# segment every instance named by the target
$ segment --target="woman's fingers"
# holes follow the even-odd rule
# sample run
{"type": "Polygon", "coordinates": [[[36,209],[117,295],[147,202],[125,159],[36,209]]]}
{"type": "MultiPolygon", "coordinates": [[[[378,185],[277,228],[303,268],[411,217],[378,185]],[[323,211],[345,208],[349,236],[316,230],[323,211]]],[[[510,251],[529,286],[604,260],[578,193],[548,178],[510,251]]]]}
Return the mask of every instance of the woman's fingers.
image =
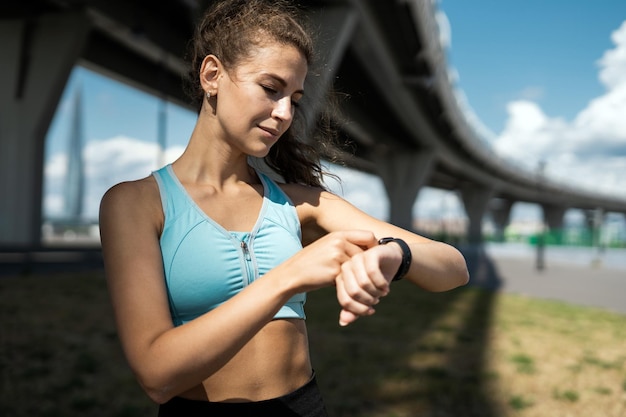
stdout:
{"type": "Polygon", "coordinates": [[[342,267],[349,268],[361,287],[369,293],[378,297],[386,295],[389,291],[389,282],[385,277],[381,269],[379,254],[377,247],[363,252],[354,256],[347,262],[342,265],[342,267]]]}
{"type": "Polygon", "coordinates": [[[343,327],[348,325],[354,322],[360,317],[356,315],[347,310],[343,309],[342,309],[340,313],[339,320],[339,325],[343,327]]]}
{"type": "Polygon", "coordinates": [[[339,321],[340,325],[344,326],[356,320],[357,317],[362,316],[368,316],[375,313],[373,306],[379,303],[379,299],[374,297],[368,296],[366,302],[359,301],[352,297],[346,290],[345,285],[345,281],[341,275],[337,277],[336,282],[337,298],[342,310],[339,321]]]}
{"type": "Polygon", "coordinates": [[[355,246],[358,247],[358,251],[349,254],[350,256],[368,249],[378,244],[376,238],[372,232],[359,230],[353,230],[349,231],[342,232],[344,235],[346,240],[353,245],[351,249],[355,246]]]}
{"type": "Polygon", "coordinates": [[[385,255],[384,251],[376,247],[368,250],[357,252],[341,265],[341,274],[336,277],[337,297],[342,309],[339,322],[343,326],[353,322],[360,316],[366,316],[375,313],[373,306],[379,303],[380,298],[386,296],[389,292],[389,282],[381,270],[381,264],[385,255]]]}

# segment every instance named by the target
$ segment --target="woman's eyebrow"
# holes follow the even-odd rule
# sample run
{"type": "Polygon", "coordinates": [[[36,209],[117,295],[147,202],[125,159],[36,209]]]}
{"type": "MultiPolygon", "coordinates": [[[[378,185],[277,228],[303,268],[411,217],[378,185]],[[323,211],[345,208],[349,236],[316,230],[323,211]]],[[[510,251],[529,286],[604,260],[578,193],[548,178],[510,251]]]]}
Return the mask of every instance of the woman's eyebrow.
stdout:
{"type": "MultiPolygon", "coordinates": [[[[287,87],[288,83],[281,77],[273,73],[268,73],[265,75],[267,75],[273,78],[280,83],[283,87],[287,87]]],[[[299,94],[304,95],[304,91],[303,89],[299,89],[294,92],[294,94],[299,94]]]]}

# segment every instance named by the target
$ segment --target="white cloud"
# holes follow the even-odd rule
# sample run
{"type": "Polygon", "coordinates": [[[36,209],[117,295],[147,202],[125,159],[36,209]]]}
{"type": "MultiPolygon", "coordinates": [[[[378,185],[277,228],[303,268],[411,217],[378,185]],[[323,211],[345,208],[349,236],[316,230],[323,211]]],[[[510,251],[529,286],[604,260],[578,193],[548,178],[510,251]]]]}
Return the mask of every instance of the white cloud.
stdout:
{"type": "Polygon", "coordinates": [[[626,196],[625,188],[624,173],[626,173],[626,157],[617,155],[592,156],[588,157],[584,155],[572,154],[562,154],[554,157],[546,166],[546,174],[558,180],[579,186],[588,190],[613,195],[626,196]]]}
{"type": "Polygon", "coordinates": [[[340,184],[335,180],[330,178],[326,179],[326,186],[334,193],[341,196],[355,206],[365,212],[374,217],[385,220],[388,218],[389,205],[384,185],[381,179],[377,176],[365,173],[335,165],[330,165],[325,167],[332,173],[337,175],[340,179],[340,184]]]}
{"type": "Polygon", "coordinates": [[[538,221],[542,218],[541,208],[537,205],[523,202],[517,202],[512,206],[511,211],[511,218],[515,218],[518,222],[527,223],[534,223],[538,221]]]}
{"type": "Polygon", "coordinates": [[[430,187],[423,187],[420,191],[416,202],[413,209],[414,217],[433,219],[449,219],[466,217],[465,210],[462,202],[457,193],[445,190],[442,190],[430,187]]]}
{"type": "Polygon", "coordinates": [[[59,153],[52,156],[49,162],[45,165],[44,170],[45,176],[49,178],[56,179],[62,178],[66,175],[67,167],[67,155],[59,153]]]}
{"type": "Polygon", "coordinates": [[[85,200],[86,204],[84,210],[86,218],[96,218],[100,200],[108,188],[117,183],[124,181],[140,179],[149,175],[151,171],[157,168],[158,154],[158,144],[141,141],[134,139],[121,136],[106,140],[90,142],[84,149],[85,173],[87,182],[85,200]]]}
{"type": "Polygon", "coordinates": [[[444,50],[451,46],[452,38],[452,33],[450,23],[448,18],[446,14],[440,10],[435,11],[435,21],[436,21],[439,33],[439,39],[441,46],[444,50]]]}
{"type": "Polygon", "coordinates": [[[56,217],[63,214],[64,206],[64,201],[63,192],[65,184],[65,179],[67,168],[67,155],[58,153],[52,156],[44,168],[45,183],[44,186],[44,200],[43,204],[46,215],[56,217]]]}
{"type": "MultiPolygon", "coordinates": [[[[161,165],[175,160],[182,152],[183,148],[179,146],[170,147],[165,151],[163,160],[159,161],[159,148],[157,144],[121,136],[109,139],[89,142],[83,152],[85,175],[84,218],[89,219],[97,219],[100,199],[110,187],[120,182],[139,179],[147,176],[161,165]]],[[[47,217],[54,217],[63,215],[64,205],[64,192],[66,185],[67,155],[60,153],[51,156],[45,167],[46,188],[44,198],[44,212],[47,217]]]]}
{"type": "Polygon", "coordinates": [[[560,147],[564,144],[563,137],[567,132],[567,123],[561,119],[552,119],[545,115],[538,105],[530,101],[516,101],[508,104],[507,109],[509,117],[501,134],[495,139],[494,146],[497,151],[511,158],[516,159],[536,161],[546,158],[550,155],[560,151],[560,147]]]}
{"type": "Polygon", "coordinates": [[[611,35],[616,48],[606,51],[599,61],[600,69],[599,78],[607,88],[606,93],[593,99],[572,121],[567,121],[562,118],[548,117],[535,102],[528,100],[521,100],[508,103],[508,119],[502,132],[495,139],[493,143],[496,150],[507,157],[522,161],[530,168],[537,167],[540,161],[546,161],[546,175],[567,180],[573,186],[579,186],[617,195],[626,196],[626,188],[623,178],[626,168],[626,21],[611,35]]]}
{"type": "Polygon", "coordinates": [[[593,144],[594,147],[603,146],[613,147],[622,145],[622,149],[626,150],[626,77],[622,83],[615,86],[604,95],[593,100],[589,103],[588,107],[578,114],[572,126],[573,129],[583,132],[583,136],[584,144],[593,144]]]}
{"type": "Polygon", "coordinates": [[[599,76],[601,82],[609,89],[622,85],[626,83],[626,21],[624,21],[619,29],[618,29],[612,33],[611,38],[616,46],[616,48],[606,51],[598,63],[601,68],[599,76]]]}
{"type": "Polygon", "coordinates": [[[59,217],[63,215],[65,206],[65,203],[63,195],[61,192],[50,191],[44,195],[43,204],[45,208],[45,213],[46,217],[59,217]]]}
{"type": "Polygon", "coordinates": [[[170,163],[174,161],[179,158],[182,154],[185,148],[186,147],[182,146],[178,145],[179,146],[174,146],[170,147],[165,150],[163,163],[159,165],[161,165],[166,163],[170,163]]]}

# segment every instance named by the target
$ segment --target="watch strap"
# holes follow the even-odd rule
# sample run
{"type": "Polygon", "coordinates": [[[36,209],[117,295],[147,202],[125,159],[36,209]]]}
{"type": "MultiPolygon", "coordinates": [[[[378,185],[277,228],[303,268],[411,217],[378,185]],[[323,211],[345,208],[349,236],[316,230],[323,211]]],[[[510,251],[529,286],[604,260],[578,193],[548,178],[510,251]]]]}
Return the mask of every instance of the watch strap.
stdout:
{"type": "Polygon", "coordinates": [[[401,247],[402,251],[402,260],[397,272],[396,273],[391,281],[397,281],[403,278],[408,272],[410,268],[412,261],[412,254],[410,249],[408,245],[404,240],[397,238],[390,237],[387,237],[379,239],[378,244],[383,245],[391,242],[395,242],[401,247]]]}

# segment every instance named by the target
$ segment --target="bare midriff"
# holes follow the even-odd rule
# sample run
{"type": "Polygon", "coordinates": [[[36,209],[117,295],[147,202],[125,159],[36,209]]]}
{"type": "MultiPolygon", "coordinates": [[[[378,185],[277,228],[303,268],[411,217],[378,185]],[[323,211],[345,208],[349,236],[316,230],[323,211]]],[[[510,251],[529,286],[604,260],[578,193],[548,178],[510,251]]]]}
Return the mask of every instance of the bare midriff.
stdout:
{"type": "Polygon", "coordinates": [[[205,380],[202,384],[180,395],[183,398],[216,402],[240,402],[259,401],[279,397],[289,393],[304,385],[311,379],[312,369],[309,356],[308,343],[305,321],[300,319],[278,319],[270,322],[247,343],[225,366],[205,380]]]}

